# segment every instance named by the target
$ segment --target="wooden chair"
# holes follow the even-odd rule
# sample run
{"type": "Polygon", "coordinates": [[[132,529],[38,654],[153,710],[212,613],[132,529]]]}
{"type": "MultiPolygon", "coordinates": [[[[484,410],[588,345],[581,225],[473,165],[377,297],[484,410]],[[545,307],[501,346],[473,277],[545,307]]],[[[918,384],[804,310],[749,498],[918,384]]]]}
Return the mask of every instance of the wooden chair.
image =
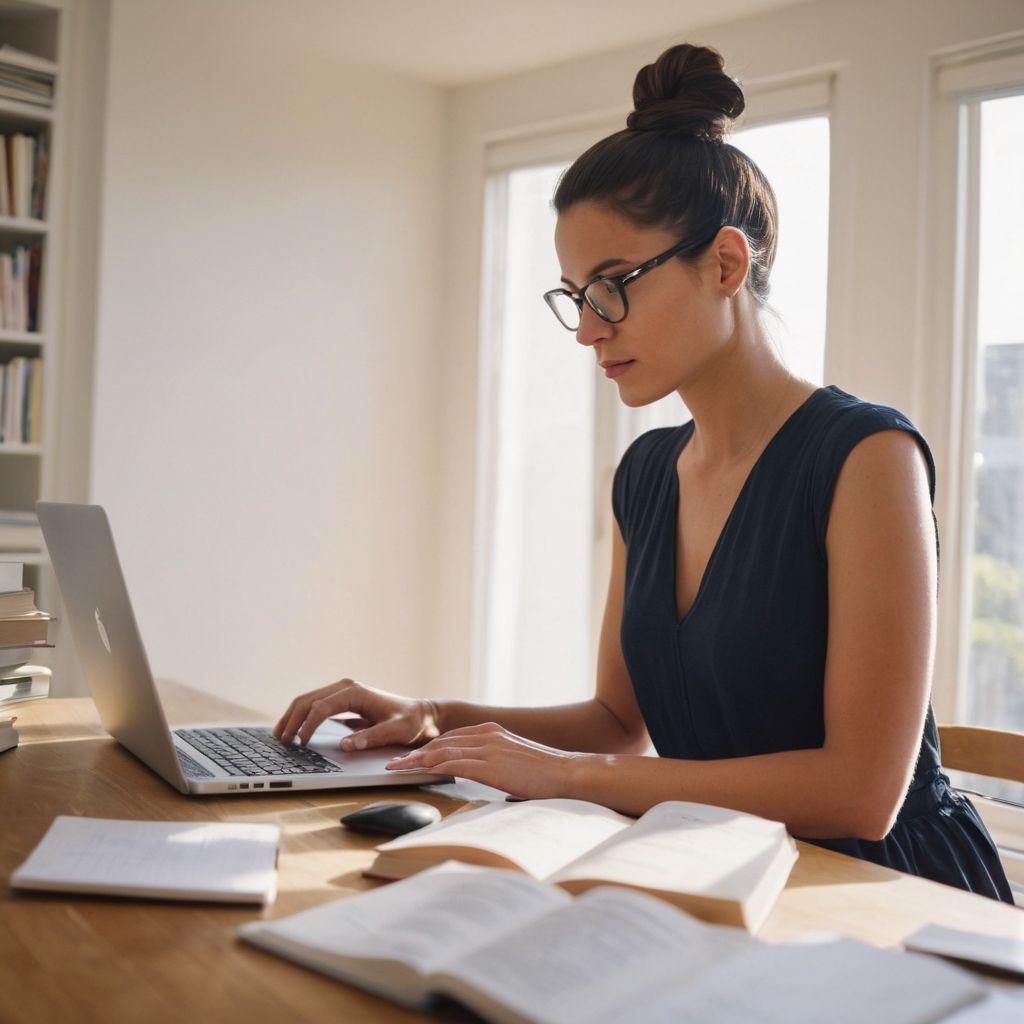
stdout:
{"type": "MultiPolygon", "coordinates": [[[[1024,734],[980,727],[953,725],[939,725],[942,768],[1024,784],[1024,734]]],[[[1024,803],[963,788],[972,800],[999,848],[1000,858],[1013,888],[1016,901],[1020,906],[1024,904],[1024,803]]]]}

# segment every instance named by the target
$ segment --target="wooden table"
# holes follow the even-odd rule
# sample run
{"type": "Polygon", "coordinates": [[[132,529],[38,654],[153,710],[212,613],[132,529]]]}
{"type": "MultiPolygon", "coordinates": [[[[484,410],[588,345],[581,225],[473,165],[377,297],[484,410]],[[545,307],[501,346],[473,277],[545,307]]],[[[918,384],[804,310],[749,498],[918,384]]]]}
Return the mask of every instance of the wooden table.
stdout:
{"type": "MultiPolygon", "coordinates": [[[[4,884],[0,907],[0,1021],[52,1024],[59,1022],[262,1022],[410,1021],[427,1019],[237,941],[236,926],[258,917],[280,917],[378,884],[362,878],[361,870],[370,862],[375,839],[348,834],[337,824],[340,815],[381,797],[426,800],[448,814],[464,802],[415,787],[213,797],[183,797],[103,732],[90,699],[52,699],[17,705],[20,747],[0,755],[0,805],[3,815],[0,868],[5,881],[39,841],[57,814],[150,820],[215,820],[277,823],[281,828],[278,901],[267,909],[11,892],[4,884]]],[[[783,894],[759,934],[772,941],[819,929],[834,930],[880,946],[896,945],[920,925],[930,922],[1024,939],[1024,913],[1017,908],[801,843],[800,855],[783,894]]],[[[162,690],[170,722],[260,722],[266,716],[166,683],[162,690]]]]}

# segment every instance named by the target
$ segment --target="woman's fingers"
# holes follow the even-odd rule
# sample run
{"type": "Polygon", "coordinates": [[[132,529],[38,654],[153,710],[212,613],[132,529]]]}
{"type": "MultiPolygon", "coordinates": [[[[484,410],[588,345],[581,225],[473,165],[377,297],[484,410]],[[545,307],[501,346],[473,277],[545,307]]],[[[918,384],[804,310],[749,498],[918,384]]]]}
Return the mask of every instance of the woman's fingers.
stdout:
{"type": "Polygon", "coordinates": [[[291,736],[305,716],[305,712],[311,702],[339,688],[339,682],[335,682],[298,696],[292,700],[285,713],[272,730],[272,734],[278,739],[282,739],[286,730],[291,736]],[[294,723],[294,728],[289,730],[288,725],[294,723]],[[301,714],[297,721],[294,720],[301,714]]]}
{"type": "MultiPolygon", "coordinates": [[[[469,758],[455,758],[430,767],[430,770],[438,774],[450,775],[469,779],[487,784],[492,784],[488,781],[496,775],[494,766],[485,760],[469,758]]],[[[408,766],[420,770],[427,766],[415,765],[408,766]]],[[[404,769],[406,765],[395,765],[395,769],[404,769]]]]}
{"type": "MultiPolygon", "coordinates": [[[[286,721],[278,738],[285,743],[289,743],[296,734],[308,724],[311,715],[318,715],[315,727],[328,716],[350,710],[360,712],[359,685],[350,680],[343,680],[303,695],[293,701],[286,721]]],[[[308,730],[305,735],[311,734],[312,730],[308,730]]]]}
{"type": "Polygon", "coordinates": [[[295,734],[298,738],[301,745],[307,744],[310,738],[323,721],[332,716],[348,710],[361,710],[360,702],[358,691],[353,687],[347,687],[330,694],[326,695],[311,702],[304,721],[299,725],[295,734]]]}
{"type": "Polygon", "coordinates": [[[427,745],[393,759],[384,766],[432,768],[444,761],[459,758],[468,758],[479,759],[487,753],[483,744],[473,744],[465,738],[458,743],[445,742],[443,737],[431,742],[437,746],[427,745]]]}

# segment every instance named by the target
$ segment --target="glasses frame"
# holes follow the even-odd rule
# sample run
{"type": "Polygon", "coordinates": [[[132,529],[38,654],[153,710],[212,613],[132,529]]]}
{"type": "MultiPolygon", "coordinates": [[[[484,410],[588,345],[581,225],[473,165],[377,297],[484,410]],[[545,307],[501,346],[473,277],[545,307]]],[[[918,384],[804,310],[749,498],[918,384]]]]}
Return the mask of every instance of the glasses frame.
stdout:
{"type": "Polygon", "coordinates": [[[625,287],[649,271],[659,266],[674,256],[688,249],[697,250],[706,246],[717,236],[720,226],[713,234],[701,241],[694,243],[685,240],[680,242],[631,270],[620,274],[597,276],[576,293],[564,288],[552,289],[543,294],[543,298],[562,326],[571,331],[578,331],[580,324],[575,327],[570,327],[564,322],[555,305],[555,297],[559,295],[567,295],[577,307],[582,323],[583,305],[584,301],[606,323],[617,324],[625,320],[629,311],[629,305],[625,287]],[[587,294],[590,288],[599,283],[611,283],[622,303],[623,315],[615,320],[605,316],[587,294]]]}

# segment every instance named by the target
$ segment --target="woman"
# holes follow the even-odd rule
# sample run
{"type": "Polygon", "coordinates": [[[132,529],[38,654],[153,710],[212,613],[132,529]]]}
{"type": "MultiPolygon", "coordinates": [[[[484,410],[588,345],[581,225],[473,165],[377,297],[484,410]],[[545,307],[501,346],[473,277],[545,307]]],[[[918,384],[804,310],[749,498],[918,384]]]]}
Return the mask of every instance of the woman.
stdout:
{"type": "Polygon", "coordinates": [[[673,46],[637,75],[628,127],[594,145],[567,170],[556,191],[556,246],[565,285],[544,298],[615,382],[626,405],[643,406],[676,391],[694,417],[680,427],[650,430],[628,447],[615,474],[612,501],[617,525],[594,699],[558,707],[498,708],[457,700],[407,699],[346,679],[296,698],[274,729],[280,740],[305,742],[327,716],[354,710],[363,720],[342,746],[354,749],[397,743],[418,746],[388,767],[419,767],[480,781],[521,797],[569,797],[593,801],[634,816],[669,798],[727,806],[782,821],[792,834],[829,848],[1012,903],[995,847],[971,802],[953,791],[940,765],[938,737],[929,699],[935,633],[938,545],[932,505],[936,471],[925,439],[899,411],[797,378],[776,358],[761,319],[776,248],[777,208],[771,187],[753,162],[721,139],[745,105],[741,91],[710,47],[673,46]],[[659,757],[641,756],[652,740],[659,757]]]}

